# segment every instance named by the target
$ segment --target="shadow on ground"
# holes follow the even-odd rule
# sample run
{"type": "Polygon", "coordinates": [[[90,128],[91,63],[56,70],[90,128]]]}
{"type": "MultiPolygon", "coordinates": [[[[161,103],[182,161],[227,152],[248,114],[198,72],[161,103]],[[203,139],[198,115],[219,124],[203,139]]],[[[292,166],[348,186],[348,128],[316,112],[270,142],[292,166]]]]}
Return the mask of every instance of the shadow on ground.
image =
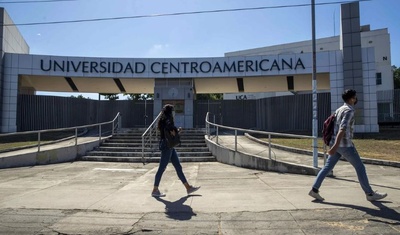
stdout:
{"type": "Polygon", "coordinates": [[[156,200],[165,204],[165,213],[167,217],[176,220],[190,220],[192,217],[197,215],[189,205],[184,204],[188,198],[198,196],[202,196],[200,195],[188,195],[183,197],[176,201],[169,201],[159,197],[155,197],[156,200]]]}
{"type": "Polygon", "coordinates": [[[374,218],[368,218],[369,221],[371,221],[383,223],[393,225],[400,225],[400,213],[393,209],[389,208],[384,204],[387,203],[392,203],[388,201],[374,201],[376,202],[371,202],[373,205],[377,207],[377,209],[375,209],[354,205],[339,203],[325,202],[321,202],[319,203],[349,208],[361,211],[373,217],[374,218]],[[381,219],[385,219],[386,220],[381,220],[381,219]]]}

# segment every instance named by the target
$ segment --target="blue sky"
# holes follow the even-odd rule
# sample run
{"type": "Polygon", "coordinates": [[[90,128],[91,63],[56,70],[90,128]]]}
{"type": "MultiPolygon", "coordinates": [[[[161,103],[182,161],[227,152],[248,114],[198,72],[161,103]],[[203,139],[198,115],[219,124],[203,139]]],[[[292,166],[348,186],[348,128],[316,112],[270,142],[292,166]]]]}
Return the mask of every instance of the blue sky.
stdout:
{"type": "MultiPolygon", "coordinates": [[[[139,58],[207,57],[221,57],[226,52],[307,40],[311,40],[311,6],[289,7],[258,10],[156,17],[77,23],[24,26],[17,26],[30,47],[30,54],[60,55],[65,56],[139,58]]],[[[286,6],[304,4],[310,4],[312,0],[270,0],[266,1],[254,0],[99,0],[84,0],[15,4],[3,3],[12,1],[0,0],[0,6],[4,7],[16,24],[26,23],[91,19],[164,14],[172,13],[260,7],[286,6]]],[[[360,2],[361,25],[369,24],[371,29],[388,28],[391,38],[391,48],[392,64],[400,68],[400,15],[398,11],[400,4],[400,0],[372,0],[360,2]]],[[[316,6],[316,37],[321,38],[340,34],[340,3],[333,4],[316,6]]],[[[340,2],[338,0],[315,0],[315,4],[340,2]]],[[[86,97],[97,99],[98,94],[82,94],[86,97]]]]}

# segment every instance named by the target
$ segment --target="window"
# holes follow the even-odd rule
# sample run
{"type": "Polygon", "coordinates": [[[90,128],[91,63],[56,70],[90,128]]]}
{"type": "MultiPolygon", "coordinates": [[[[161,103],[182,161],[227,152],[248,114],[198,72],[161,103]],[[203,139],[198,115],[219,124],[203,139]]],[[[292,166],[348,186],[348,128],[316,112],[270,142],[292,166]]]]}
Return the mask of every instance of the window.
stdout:
{"type": "Polygon", "coordinates": [[[293,91],[294,89],[294,77],[292,76],[287,76],[287,86],[289,91],[293,91]]]}
{"type": "Polygon", "coordinates": [[[382,77],[381,73],[376,73],[376,85],[381,85],[382,83],[382,77]]]}

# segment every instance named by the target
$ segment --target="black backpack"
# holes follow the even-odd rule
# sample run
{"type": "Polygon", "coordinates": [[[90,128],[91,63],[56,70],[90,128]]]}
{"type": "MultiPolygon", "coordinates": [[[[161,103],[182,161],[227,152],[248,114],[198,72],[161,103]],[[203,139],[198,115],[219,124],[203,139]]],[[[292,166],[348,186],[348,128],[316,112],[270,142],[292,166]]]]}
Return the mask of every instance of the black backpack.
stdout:
{"type": "Polygon", "coordinates": [[[329,146],[329,144],[332,138],[334,131],[334,125],[336,117],[336,114],[334,113],[332,113],[324,122],[323,124],[322,135],[323,140],[326,145],[329,146]]]}

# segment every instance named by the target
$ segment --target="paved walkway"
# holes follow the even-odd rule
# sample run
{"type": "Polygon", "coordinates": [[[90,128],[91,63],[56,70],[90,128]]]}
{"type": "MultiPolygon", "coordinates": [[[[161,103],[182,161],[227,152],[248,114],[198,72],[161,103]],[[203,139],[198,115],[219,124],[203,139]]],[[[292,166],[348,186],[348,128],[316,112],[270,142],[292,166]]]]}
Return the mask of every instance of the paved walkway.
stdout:
{"type": "MultiPolygon", "coordinates": [[[[340,162],[335,170],[335,177],[325,179],[320,193],[327,199],[322,203],[315,202],[307,195],[316,176],[274,173],[240,168],[215,162],[207,163],[183,163],[183,168],[189,183],[202,186],[200,190],[191,196],[187,195],[172,166],[168,166],[161,182],[160,189],[168,194],[165,198],[157,199],[149,196],[158,164],[85,162],[78,161],[71,163],[4,169],[0,169],[0,234],[400,234],[400,168],[367,164],[366,168],[373,188],[390,194],[384,201],[371,203],[367,201],[359,185],[353,168],[347,162],[340,162]]],[[[263,147],[257,145],[247,146],[244,140],[240,144],[245,148],[261,151],[263,147]]],[[[281,156],[275,151],[277,157],[281,156]]]]}

